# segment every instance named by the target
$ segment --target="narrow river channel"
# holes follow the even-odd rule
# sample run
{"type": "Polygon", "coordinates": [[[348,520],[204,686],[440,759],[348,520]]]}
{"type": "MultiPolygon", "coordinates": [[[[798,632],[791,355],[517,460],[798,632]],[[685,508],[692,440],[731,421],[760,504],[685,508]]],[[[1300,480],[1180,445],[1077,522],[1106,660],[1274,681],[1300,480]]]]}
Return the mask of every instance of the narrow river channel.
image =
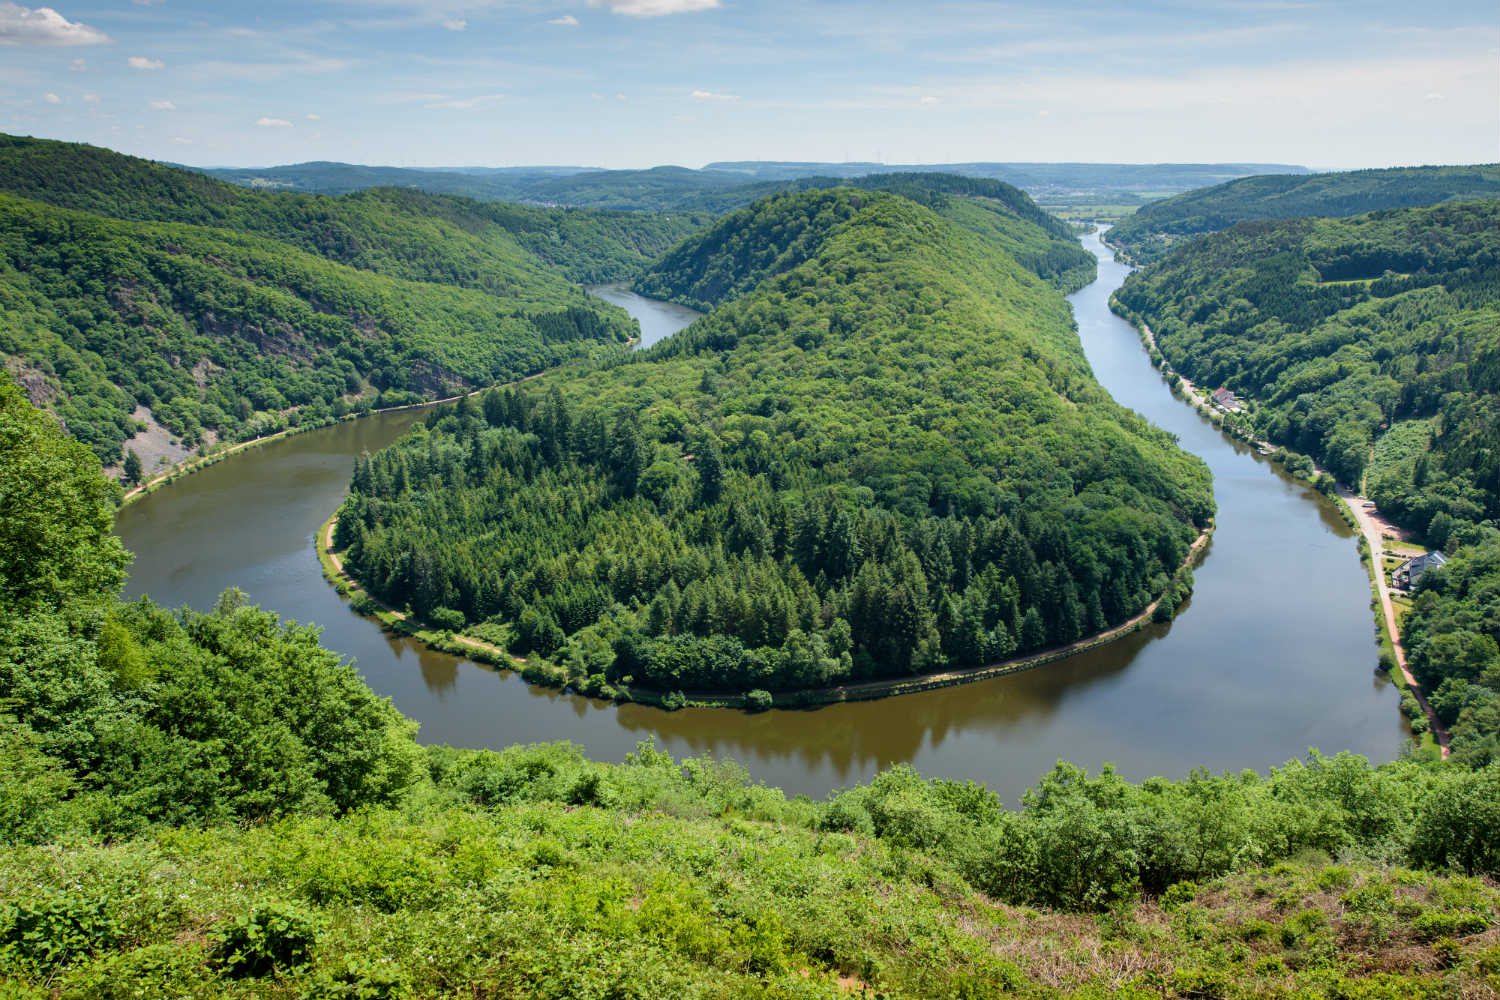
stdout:
{"type": "MultiPolygon", "coordinates": [[[[1266,769],[1316,746],[1327,752],[1348,749],[1385,761],[1397,755],[1404,733],[1388,683],[1373,672],[1375,653],[1367,578],[1356,554],[1354,537],[1327,499],[1280,474],[1275,466],[1220,433],[1166,389],[1130,326],[1108,312],[1108,297],[1127,274],[1093,236],[1084,241],[1100,258],[1099,280],[1071,297],[1085,349],[1099,379],[1116,399],[1173,433],[1212,468],[1219,511],[1217,532],[1196,577],[1197,591],[1171,626],[1156,626],[1116,643],[1033,671],[976,684],[880,701],[763,714],[702,710],[669,713],[636,705],[620,706],[528,686],[518,677],[423,648],[353,614],[322,577],[312,548],[314,532],[343,498],[355,456],[387,445],[421,413],[384,414],[268,444],[181,480],[121,511],[116,530],[136,556],[126,596],[148,593],[164,605],[209,608],[223,589],[238,585],[253,601],[286,617],[323,626],[323,644],[353,659],[371,686],[421,725],[421,740],[473,747],[570,739],[600,760],[617,760],[647,736],[677,756],[711,753],[737,758],[761,781],[818,797],[896,762],[909,762],[927,775],[983,781],[1011,803],[1060,757],[1093,769],[1110,760],[1131,779],[1184,775],[1195,765],[1217,770],[1266,769]]],[[[692,312],[616,290],[606,296],[641,319],[644,342],[667,335],[691,320],[692,312]]]]}

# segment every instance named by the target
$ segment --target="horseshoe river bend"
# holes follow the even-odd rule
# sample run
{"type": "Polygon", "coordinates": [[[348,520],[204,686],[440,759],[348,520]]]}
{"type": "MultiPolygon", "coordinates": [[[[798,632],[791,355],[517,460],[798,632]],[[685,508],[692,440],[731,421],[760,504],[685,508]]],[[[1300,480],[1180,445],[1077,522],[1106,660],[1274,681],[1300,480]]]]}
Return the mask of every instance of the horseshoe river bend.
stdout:
{"type": "MultiPolygon", "coordinates": [[[[148,593],[161,604],[207,609],[228,586],[241,587],[253,602],[287,617],[322,626],[322,643],[351,659],[369,684],[420,725],[422,741],[474,747],[569,739],[598,760],[617,761],[647,736],[677,757],[710,754],[738,759],[758,781],[818,797],[902,761],[930,776],[981,781],[1012,803],[1060,757],[1093,770],[1110,761],[1129,779],[1274,766],[1316,747],[1331,753],[1347,748],[1381,762],[1396,756],[1407,734],[1388,681],[1376,673],[1369,583],[1350,530],[1331,502],[1217,429],[1173,393],[1152,366],[1133,328],[1108,310],[1109,297],[1129,273],[1093,235],[1083,241],[1100,259],[1098,280],[1070,297],[1083,345],[1098,379],[1116,399],[1172,433],[1212,469],[1218,510],[1216,531],[1195,573],[1196,590],[1171,625],[1153,625],[1108,645],[1032,670],[971,684],[880,700],[755,714],[711,708],[668,712],[638,704],[618,705],[527,685],[520,677],[429,649],[354,614],[322,576],[313,548],[314,534],[343,498],[356,455],[386,446],[422,415],[421,410],[379,414],[256,446],[143,498],[120,511],[116,530],[135,555],[126,597],[148,593]]],[[[682,328],[695,316],[680,307],[637,297],[616,286],[595,291],[637,316],[647,343],[682,328]]]]}

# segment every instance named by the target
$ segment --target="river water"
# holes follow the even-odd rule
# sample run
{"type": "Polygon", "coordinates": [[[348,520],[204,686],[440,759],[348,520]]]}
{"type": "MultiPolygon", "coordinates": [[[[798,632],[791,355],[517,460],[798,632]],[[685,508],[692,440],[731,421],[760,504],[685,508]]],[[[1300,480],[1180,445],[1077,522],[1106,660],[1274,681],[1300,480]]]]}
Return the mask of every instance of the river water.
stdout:
{"type": "MultiPolygon", "coordinates": [[[[313,550],[314,533],[343,497],[356,455],[385,446],[421,416],[414,412],[379,415],[270,443],[183,479],[121,511],[116,529],[136,557],[126,595],[148,593],[160,603],[206,609],[230,585],[286,617],[321,624],[323,644],[353,659],[370,685],[421,725],[422,740],[472,747],[573,740],[597,760],[616,761],[647,736],[677,756],[711,753],[737,758],[759,781],[819,797],[896,762],[909,762],[927,775],[982,781],[1011,803],[1060,757],[1093,769],[1110,760],[1129,778],[1274,766],[1315,746],[1327,752],[1350,749],[1384,761],[1397,754],[1405,733],[1389,683],[1373,672],[1376,652],[1367,581],[1352,534],[1329,502],[1215,428],[1171,394],[1150,364],[1134,330],[1107,310],[1108,296],[1127,274],[1091,236],[1085,245],[1101,256],[1099,280],[1070,298],[1095,375],[1117,399],[1178,436],[1183,447],[1205,459],[1214,475],[1219,527],[1196,575],[1196,592],[1172,625],[1156,625],[1118,642],[1033,671],[964,686],[871,702],[756,714],[719,710],[662,711],[638,705],[617,705],[528,686],[517,676],[423,648],[355,615],[322,577],[313,550]]],[[[612,299],[641,319],[644,343],[682,327],[692,312],[618,291],[612,299]]]]}

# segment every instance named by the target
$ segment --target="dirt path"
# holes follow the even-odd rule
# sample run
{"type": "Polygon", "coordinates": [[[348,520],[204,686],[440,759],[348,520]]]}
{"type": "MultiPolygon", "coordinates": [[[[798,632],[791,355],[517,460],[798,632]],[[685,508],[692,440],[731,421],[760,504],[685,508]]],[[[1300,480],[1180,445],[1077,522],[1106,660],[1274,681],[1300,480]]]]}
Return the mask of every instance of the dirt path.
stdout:
{"type": "Polygon", "coordinates": [[[1338,490],[1340,498],[1354,515],[1368,546],[1380,605],[1390,635],[1397,665],[1409,689],[1426,715],[1442,756],[1445,760],[1450,754],[1449,734],[1440,722],[1427,700],[1421,686],[1409,669],[1398,620],[1386,577],[1383,559],[1386,537],[1404,539],[1406,533],[1364,506],[1365,498],[1342,486],[1338,490]]]}
{"type": "MultiPolygon", "coordinates": [[[[333,536],[336,518],[330,518],[321,531],[317,543],[333,568],[336,574],[352,586],[359,587],[365,596],[399,621],[406,621],[421,627],[425,624],[375,598],[362,588],[358,582],[345,569],[341,559],[333,550],[333,536]]],[[[513,656],[496,645],[455,633],[452,637],[454,641],[471,648],[481,650],[506,659],[517,664],[525,664],[524,659],[513,656]]]]}

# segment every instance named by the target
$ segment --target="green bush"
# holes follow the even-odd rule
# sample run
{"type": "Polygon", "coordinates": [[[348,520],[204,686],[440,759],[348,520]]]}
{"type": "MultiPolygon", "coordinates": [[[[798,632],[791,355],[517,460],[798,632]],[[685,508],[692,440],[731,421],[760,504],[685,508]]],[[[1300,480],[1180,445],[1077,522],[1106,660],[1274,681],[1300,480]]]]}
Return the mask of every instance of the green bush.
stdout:
{"type": "Polygon", "coordinates": [[[211,954],[214,961],[234,977],[261,977],[278,970],[286,971],[305,965],[311,960],[322,922],[316,915],[292,904],[276,902],[256,908],[252,913],[238,917],[213,932],[211,954]]]}

